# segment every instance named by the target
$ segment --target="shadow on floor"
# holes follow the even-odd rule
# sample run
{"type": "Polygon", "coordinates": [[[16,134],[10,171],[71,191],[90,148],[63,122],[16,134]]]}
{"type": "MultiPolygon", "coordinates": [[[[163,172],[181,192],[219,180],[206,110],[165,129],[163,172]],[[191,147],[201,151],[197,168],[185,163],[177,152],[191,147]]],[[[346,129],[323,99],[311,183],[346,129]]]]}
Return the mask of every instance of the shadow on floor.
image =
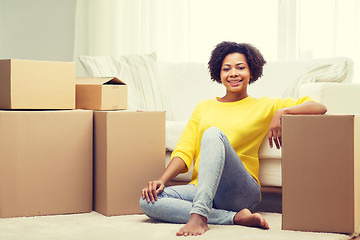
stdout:
{"type": "Polygon", "coordinates": [[[282,197],[281,188],[263,188],[262,193],[262,200],[260,203],[253,211],[260,212],[265,212],[282,213],[282,197]]]}

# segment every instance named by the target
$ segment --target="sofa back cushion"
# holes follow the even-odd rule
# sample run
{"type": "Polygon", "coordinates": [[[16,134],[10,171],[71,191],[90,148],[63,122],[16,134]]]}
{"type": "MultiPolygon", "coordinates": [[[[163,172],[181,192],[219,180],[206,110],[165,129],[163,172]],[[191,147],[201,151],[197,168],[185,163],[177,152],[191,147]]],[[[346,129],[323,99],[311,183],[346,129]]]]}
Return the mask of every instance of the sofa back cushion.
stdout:
{"type": "Polygon", "coordinates": [[[198,103],[203,100],[213,98],[224,95],[225,91],[224,87],[222,85],[212,81],[208,72],[206,64],[198,63],[173,63],[165,62],[159,64],[162,79],[163,79],[165,88],[169,101],[170,107],[173,111],[173,120],[181,121],[182,120],[188,120],[192,112],[198,103]]]}
{"type": "Polygon", "coordinates": [[[264,67],[263,76],[253,84],[249,86],[249,94],[255,97],[261,97],[265,96],[274,97],[289,97],[298,98],[298,90],[301,85],[308,82],[315,82],[319,81],[326,82],[351,82],[353,70],[353,62],[351,59],[343,57],[337,57],[339,58],[317,59],[310,60],[276,61],[268,62],[264,67]]]}

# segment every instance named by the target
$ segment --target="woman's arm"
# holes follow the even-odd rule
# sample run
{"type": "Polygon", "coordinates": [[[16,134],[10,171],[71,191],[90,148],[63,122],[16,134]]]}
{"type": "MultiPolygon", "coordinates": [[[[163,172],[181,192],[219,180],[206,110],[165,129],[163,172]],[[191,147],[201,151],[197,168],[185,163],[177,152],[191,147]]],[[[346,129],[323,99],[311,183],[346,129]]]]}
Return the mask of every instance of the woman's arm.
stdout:
{"type": "Polygon", "coordinates": [[[306,102],[304,103],[290,107],[282,108],[276,111],[271,122],[269,129],[268,138],[270,146],[271,147],[273,147],[273,140],[278,150],[282,146],[281,129],[281,119],[282,115],[291,114],[310,114],[308,115],[315,114],[325,114],[327,111],[327,109],[323,104],[315,102],[306,102]]]}
{"type": "Polygon", "coordinates": [[[167,182],[175,177],[180,173],[184,171],[188,168],[187,167],[184,161],[179,157],[174,157],[170,162],[165,170],[159,179],[155,181],[150,181],[147,186],[143,189],[142,190],[142,198],[145,199],[146,197],[147,202],[151,202],[154,203],[157,199],[157,195],[161,193],[164,189],[167,182]]]}

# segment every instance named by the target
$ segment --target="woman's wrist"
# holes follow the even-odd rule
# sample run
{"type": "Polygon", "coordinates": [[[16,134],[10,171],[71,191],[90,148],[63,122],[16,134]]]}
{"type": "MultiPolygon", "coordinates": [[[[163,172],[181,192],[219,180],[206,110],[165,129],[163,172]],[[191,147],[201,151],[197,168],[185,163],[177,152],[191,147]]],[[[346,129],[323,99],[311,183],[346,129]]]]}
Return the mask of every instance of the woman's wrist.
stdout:
{"type": "Polygon", "coordinates": [[[277,115],[281,118],[282,115],[285,115],[290,113],[288,108],[282,108],[280,109],[279,109],[276,111],[277,115]]]}
{"type": "Polygon", "coordinates": [[[164,186],[168,181],[169,180],[164,180],[164,179],[160,177],[157,181],[161,182],[164,186]]]}

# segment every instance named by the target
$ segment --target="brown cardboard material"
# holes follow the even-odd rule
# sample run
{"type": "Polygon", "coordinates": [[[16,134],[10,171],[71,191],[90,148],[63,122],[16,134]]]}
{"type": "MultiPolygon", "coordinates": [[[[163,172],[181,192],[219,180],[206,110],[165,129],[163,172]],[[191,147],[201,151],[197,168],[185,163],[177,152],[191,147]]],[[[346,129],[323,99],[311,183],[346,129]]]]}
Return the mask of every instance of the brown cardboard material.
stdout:
{"type": "Polygon", "coordinates": [[[142,188],[151,180],[157,179],[163,173],[165,166],[165,112],[144,112],[122,111],[94,111],[95,165],[94,210],[107,216],[129,214],[137,214],[142,213],[139,203],[142,188]]]}
{"type": "Polygon", "coordinates": [[[92,212],[92,169],[93,119],[92,111],[83,110],[33,111],[21,111],[9,110],[0,112],[0,218],[13,217],[92,212]]]}
{"type": "Polygon", "coordinates": [[[75,109],[75,62],[57,62],[43,61],[25,60],[7,59],[5,60],[0,60],[0,109],[75,109]]]}
{"type": "Polygon", "coordinates": [[[79,109],[104,110],[118,110],[127,108],[127,85],[116,77],[112,78],[77,78],[76,85],[76,108],[79,109]]]}
{"type": "Polygon", "coordinates": [[[359,232],[360,216],[360,116],[346,115],[301,116],[296,115],[287,115],[282,118],[283,130],[282,167],[283,209],[282,214],[282,228],[286,230],[316,231],[323,232],[352,233],[359,232]]]}

